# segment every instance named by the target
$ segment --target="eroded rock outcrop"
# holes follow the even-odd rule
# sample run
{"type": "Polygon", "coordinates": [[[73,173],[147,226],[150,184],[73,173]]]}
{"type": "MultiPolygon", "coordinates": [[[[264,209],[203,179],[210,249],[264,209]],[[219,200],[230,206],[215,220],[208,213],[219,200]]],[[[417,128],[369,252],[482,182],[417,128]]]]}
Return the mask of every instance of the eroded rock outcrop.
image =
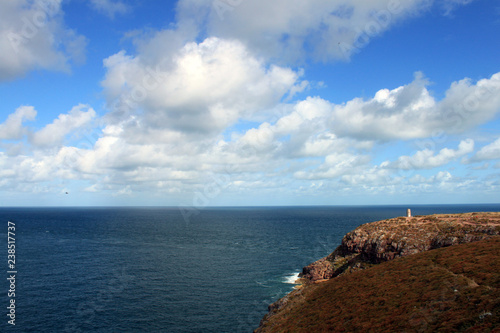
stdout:
{"type": "Polygon", "coordinates": [[[300,277],[308,281],[316,282],[326,280],[348,272],[366,268],[376,264],[397,258],[433,249],[486,239],[500,234],[500,213],[467,213],[465,214],[445,214],[425,216],[418,216],[410,218],[402,217],[364,224],[345,235],[339,247],[330,255],[304,267],[300,277]]]}
{"type": "MultiPolygon", "coordinates": [[[[293,316],[292,312],[298,308],[300,314],[311,301],[316,299],[315,292],[324,293],[317,288],[331,285],[330,280],[335,277],[374,266],[381,263],[390,261],[396,258],[444,247],[494,238],[500,234],[500,213],[487,213],[444,214],[425,216],[401,217],[364,224],[345,235],[341,243],[333,253],[305,267],[300,275],[303,284],[299,288],[269,306],[269,313],[263,318],[259,327],[254,332],[281,331],[272,329],[278,324],[276,318],[285,319],[293,316]],[[330,281],[325,284],[319,282],[330,281]]],[[[467,283],[471,286],[478,285],[473,283],[467,283]]],[[[318,310],[316,305],[313,312],[318,310]]],[[[297,331],[311,331],[307,329],[297,331]]]]}
{"type": "Polygon", "coordinates": [[[410,218],[402,217],[364,224],[345,235],[339,247],[330,255],[304,267],[300,277],[306,280],[314,282],[326,280],[348,272],[366,268],[376,264],[397,258],[433,249],[486,239],[500,234],[500,213],[467,213],[465,214],[444,214],[425,216],[418,216],[410,218]]]}
{"type": "Polygon", "coordinates": [[[498,332],[500,327],[500,274],[498,270],[500,257],[500,236],[492,236],[490,239],[428,251],[384,262],[369,268],[334,278],[322,283],[310,283],[291,293],[283,299],[273,304],[268,315],[264,317],[255,333],[309,332],[498,332]]]}

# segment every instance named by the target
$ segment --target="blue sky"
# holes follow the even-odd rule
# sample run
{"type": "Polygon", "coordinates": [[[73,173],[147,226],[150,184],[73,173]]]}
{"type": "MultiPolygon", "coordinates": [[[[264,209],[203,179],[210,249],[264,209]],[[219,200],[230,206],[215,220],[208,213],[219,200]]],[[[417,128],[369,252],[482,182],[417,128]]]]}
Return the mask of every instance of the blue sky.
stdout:
{"type": "Polygon", "coordinates": [[[4,206],[93,206],[136,205],[186,206],[196,210],[206,206],[245,205],[337,205],[457,203],[498,203],[500,191],[500,4],[494,0],[362,0],[346,3],[342,1],[262,0],[188,0],[172,1],[78,0],[12,0],[0,2],[0,204],[4,206]]]}

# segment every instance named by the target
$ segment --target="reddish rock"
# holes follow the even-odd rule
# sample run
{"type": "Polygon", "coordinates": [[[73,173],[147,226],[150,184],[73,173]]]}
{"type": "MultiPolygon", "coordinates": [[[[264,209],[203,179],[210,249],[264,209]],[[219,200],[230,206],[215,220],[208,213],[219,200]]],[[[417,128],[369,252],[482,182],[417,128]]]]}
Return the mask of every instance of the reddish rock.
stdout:
{"type": "Polygon", "coordinates": [[[437,248],[478,241],[500,234],[500,213],[467,213],[465,214],[419,216],[411,218],[402,217],[365,224],[346,234],[342,240],[341,245],[330,255],[304,267],[300,277],[313,282],[332,278],[344,273],[366,268],[379,263],[401,257],[437,248]]]}

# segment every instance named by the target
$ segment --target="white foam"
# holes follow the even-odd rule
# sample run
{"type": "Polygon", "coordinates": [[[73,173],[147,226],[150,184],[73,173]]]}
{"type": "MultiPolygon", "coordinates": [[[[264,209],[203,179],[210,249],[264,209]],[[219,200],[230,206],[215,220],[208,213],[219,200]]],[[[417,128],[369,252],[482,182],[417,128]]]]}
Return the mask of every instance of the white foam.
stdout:
{"type": "Polygon", "coordinates": [[[296,272],[289,274],[284,277],[284,281],[282,282],[289,284],[297,284],[296,280],[297,281],[299,277],[299,273],[301,272],[296,272]]]}

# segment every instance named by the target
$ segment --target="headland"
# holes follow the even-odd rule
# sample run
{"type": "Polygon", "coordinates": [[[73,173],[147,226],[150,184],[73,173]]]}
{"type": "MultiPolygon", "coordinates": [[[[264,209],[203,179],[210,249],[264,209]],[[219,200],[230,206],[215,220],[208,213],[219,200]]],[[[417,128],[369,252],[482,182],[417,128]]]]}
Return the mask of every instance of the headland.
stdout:
{"type": "Polygon", "coordinates": [[[303,268],[300,278],[300,286],[285,297],[270,305],[268,314],[262,319],[261,324],[255,332],[303,332],[320,331],[346,332],[359,331],[386,331],[391,328],[397,331],[425,332],[437,329],[490,331],[500,327],[499,311],[500,257],[500,213],[487,213],[441,214],[424,216],[400,217],[364,224],[344,236],[340,245],[329,255],[303,268]],[[380,323],[379,328],[372,326],[373,321],[380,323]],[[474,305],[469,304],[474,299],[474,305]]]}

